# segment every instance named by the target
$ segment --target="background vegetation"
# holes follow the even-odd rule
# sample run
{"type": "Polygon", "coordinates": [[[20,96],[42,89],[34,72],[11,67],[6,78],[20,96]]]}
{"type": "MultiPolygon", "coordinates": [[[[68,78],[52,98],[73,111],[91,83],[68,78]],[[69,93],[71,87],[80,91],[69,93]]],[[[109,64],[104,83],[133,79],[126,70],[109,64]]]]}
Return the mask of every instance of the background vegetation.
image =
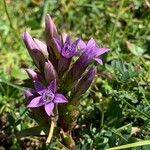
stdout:
{"type": "MultiPolygon", "coordinates": [[[[101,46],[110,48],[110,52],[103,58],[105,64],[99,67],[97,78],[93,84],[92,88],[81,98],[81,110],[77,126],[73,132],[78,149],[84,150],[91,149],[102,150],[108,148],[144,140],[150,139],[150,53],[148,48],[150,47],[150,2],[147,0],[92,0],[42,0],[1,0],[0,3],[0,75],[0,144],[1,148],[10,149],[65,149],[58,137],[54,136],[51,145],[44,145],[44,137],[38,138],[34,137],[30,137],[19,140],[16,137],[16,132],[34,126],[36,123],[28,117],[28,111],[25,106],[25,99],[23,95],[23,80],[28,78],[24,70],[27,67],[34,67],[22,41],[22,32],[27,31],[37,38],[44,39],[44,20],[47,13],[51,14],[60,31],[70,32],[69,35],[81,37],[86,40],[93,36],[101,46]]],[[[150,150],[150,145],[137,147],[129,148],[133,150],[150,150]]]]}

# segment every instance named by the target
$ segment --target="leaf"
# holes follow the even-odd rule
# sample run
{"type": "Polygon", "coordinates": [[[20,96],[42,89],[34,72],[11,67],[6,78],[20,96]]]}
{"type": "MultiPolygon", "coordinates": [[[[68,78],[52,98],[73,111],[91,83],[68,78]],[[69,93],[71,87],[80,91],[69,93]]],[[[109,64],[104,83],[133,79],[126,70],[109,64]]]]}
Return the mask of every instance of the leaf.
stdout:
{"type": "Polygon", "coordinates": [[[46,135],[48,132],[48,128],[41,127],[39,126],[35,126],[37,127],[32,127],[21,131],[16,133],[17,137],[19,138],[29,136],[39,136],[46,135]]]}
{"type": "Polygon", "coordinates": [[[127,149],[128,148],[141,146],[146,145],[150,145],[150,140],[145,140],[147,141],[134,142],[136,143],[128,144],[124,145],[111,148],[107,149],[108,150],[116,150],[127,149]]]}
{"type": "Polygon", "coordinates": [[[128,50],[129,49],[131,53],[137,56],[142,56],[142,55],[146,50],[136,45],[131,43],[128,41],[126,42],[127,46],[128,50]]]}
{"type": "Polygon", "coordinates": [[[122,61],[117,60],[113,60],[111,64],[113,68],[118,70],[119,72],[123,74],[125,71],[125,67],[122,61]]]}

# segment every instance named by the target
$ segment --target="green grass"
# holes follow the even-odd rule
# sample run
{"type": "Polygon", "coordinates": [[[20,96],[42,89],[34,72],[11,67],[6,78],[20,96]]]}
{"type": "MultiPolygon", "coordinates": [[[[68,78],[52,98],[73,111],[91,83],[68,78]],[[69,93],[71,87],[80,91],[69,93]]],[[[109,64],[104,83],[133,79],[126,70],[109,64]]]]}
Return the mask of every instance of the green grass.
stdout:
{"type": "MultiPolygon", "coordinates": [[[[104,149],[135,142],[150,139],[150,122],[149,124],[150,114],[150,53],[148,48],[150,47],[150,26],[149,22],[150,18],[150,13],[148,0],[97,0],[93,1],[89,0],[64,0],[60,1],[54,0],[52,1],[48,0],[42,1],[40,5],[36,5],[30,0],[26,0],[22,1],[18,0],[0,0],[0,13],[1,17],[0,22],[0,119],[4,125],[0,125],[0,132],[5,132],[0,141],[5,141],[0,143],[1,146],[15,149],[24,148],[25,141],[20,144],[16,140],[15,136],[16,132],[31,127],[36,123],[28,117],[28,112],[25,108],[25,99],[23,95],[24,86],[22,86],[23,80],[28,78],[23,68],[33,67],[32,62],[22,41],[22,32],[29,31],[33,36],[44,40],[44,20],[47,13],[51,14],[59,30],[60,31],[67,32],[74,37],[82,37],[85,41],[91,37],[95,38],[99,44],[110,49],[108,55],[103,58],[104,62],[104,66],[99,67],[98,77],[92,87],[82,99],[81,104],[81,111],[78,120],[79,125],[86,125],[86,128],[82,127],[76,134],[76,142],[78,149],[84,150],[89,149],[104,149]],[[132,127],[138,127],[141,131],[131,135],[132,127]]],[[[58,149],[63,146],[58,138],[54,137],[51,144],[47,146],[43,144],[43,149],[58,149]]],[[[148,150],[149,146],[135,147],[130,150],[148,150]]],[[[42,139],[37,139],[33,137],[26,140],[31,143],[39,140],[42,144],[42,139]]]]}

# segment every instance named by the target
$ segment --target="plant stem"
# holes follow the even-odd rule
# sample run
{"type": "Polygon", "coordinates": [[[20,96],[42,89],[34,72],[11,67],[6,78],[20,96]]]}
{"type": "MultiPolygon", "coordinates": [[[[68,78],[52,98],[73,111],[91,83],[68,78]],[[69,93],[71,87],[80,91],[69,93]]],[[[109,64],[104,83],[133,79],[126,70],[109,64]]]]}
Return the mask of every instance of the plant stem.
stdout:
{"type": "Polygon", "coordinates": [[[54,128],[55,124],[53,120],[52,119],[51,124],[48,136],[46,142],[46,143],[50,143],[51,139],[53,135],[54,128]]]}
{"type": "Polygon", "coordinates": [[[3,0],[4,4],[4,8],[8,19],[10,24],[10,26],[12,29],[16,29],[13,27],[12,21],[11,23],[11,19],[9,15],[7,7],[6,0],[3,0]]]}
{"type": "Polygon", "coordinates": [[[117,24],[120,17],[121,12],[120,14],[122,8],[124,4],[124,0],[121,0],[121,2],[120,6],[118,10],[118,13],[116,18],[114,27],[111,34],[111,47],[114,47],[115,33],[116,35],[117,28],[117,24]]]}
{"type": "Polygon", "coordinates": [[[18,30],[14,29],[16,28],[14,27],[9,14],[7,7],[6,0],[3,0],[4,5],[4,9],[9,22],[10,26],[10,28],[15,32],[13,33],[17,36],[14,36],[20,41],[21,41],[20,36],[18,33],[18,30]]]}
{"type": "Polygon", "coordinates": [[[133,109],[137,112],[141,114],[147,118],[150,119],[150,116],[147,114],[143,112],[136,108],[125,100],[123,99],[122,99],[124,103],[133,109]]]}

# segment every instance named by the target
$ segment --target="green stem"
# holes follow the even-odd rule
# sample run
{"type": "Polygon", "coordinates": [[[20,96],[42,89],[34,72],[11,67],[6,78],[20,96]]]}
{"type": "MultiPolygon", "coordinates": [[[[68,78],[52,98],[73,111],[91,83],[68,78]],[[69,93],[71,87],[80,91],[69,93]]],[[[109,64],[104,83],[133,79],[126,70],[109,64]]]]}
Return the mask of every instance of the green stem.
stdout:
{"type": "Polygon", "coordinates": [[[21,91],[25,91],[25,89],[17,85],[11,83],[0,78],[0,82],[2,82],[8,85],[17,89],[21,91]]]}
{"type": "Polygon", "coordinates": [[[46,142],[46,143],[50,143],[50,142],[52,138],[55,125],[54,119],[53,121],[52,119],[51,124],[48,136],[46,142]]]}
{"type": "Polygon", "coordinates": [[[124,103],[133,109],[137,112],[141,114],[147,118],[150,119],[150,116],[136,108],[125,100],[123,99],[122,99],[124,103]]]}
{"type": "Polygon", "coordinates": [[[120,6],[118,10],[118,14],[116,18],[114,27],[112,31],[111,38],[111,47],[114,47],[115,33],[116,35],[117,28],[117,24],[120,17],[121,12],[120,14],[122,8],[124,4],[124,0],[122,0],[120,6]]]}
{"type": "Polygon", "coordinates": [[[11,19],[9,15],[7,7],[6,0],[3,0],[4,4],[4,8],[8,19],[10,24],[10,26],[12,29],[16,29],[13,27],[12,21],[11,23],[11,19]]]}
{"type": "Polygon", "coordinates": [[[102,109],[101,114],[102,112],[101,117],[101,122],[100,127],[101,129],[104,125],[104,111],[102,109]]]}
{"type": "Polygon", "coordinates": [[[11,22],[11,18],[8,11],[7,7],[6,0],[3,0],[4,5],[4,9],[9,22],[11,29],[15,32],[13,33],[17,36],[15,36],[19,41],[23,41],[20,39],[20,35],[18,33],[18,29],[17,31],[13,25],[12,20],[11,22]]]}

